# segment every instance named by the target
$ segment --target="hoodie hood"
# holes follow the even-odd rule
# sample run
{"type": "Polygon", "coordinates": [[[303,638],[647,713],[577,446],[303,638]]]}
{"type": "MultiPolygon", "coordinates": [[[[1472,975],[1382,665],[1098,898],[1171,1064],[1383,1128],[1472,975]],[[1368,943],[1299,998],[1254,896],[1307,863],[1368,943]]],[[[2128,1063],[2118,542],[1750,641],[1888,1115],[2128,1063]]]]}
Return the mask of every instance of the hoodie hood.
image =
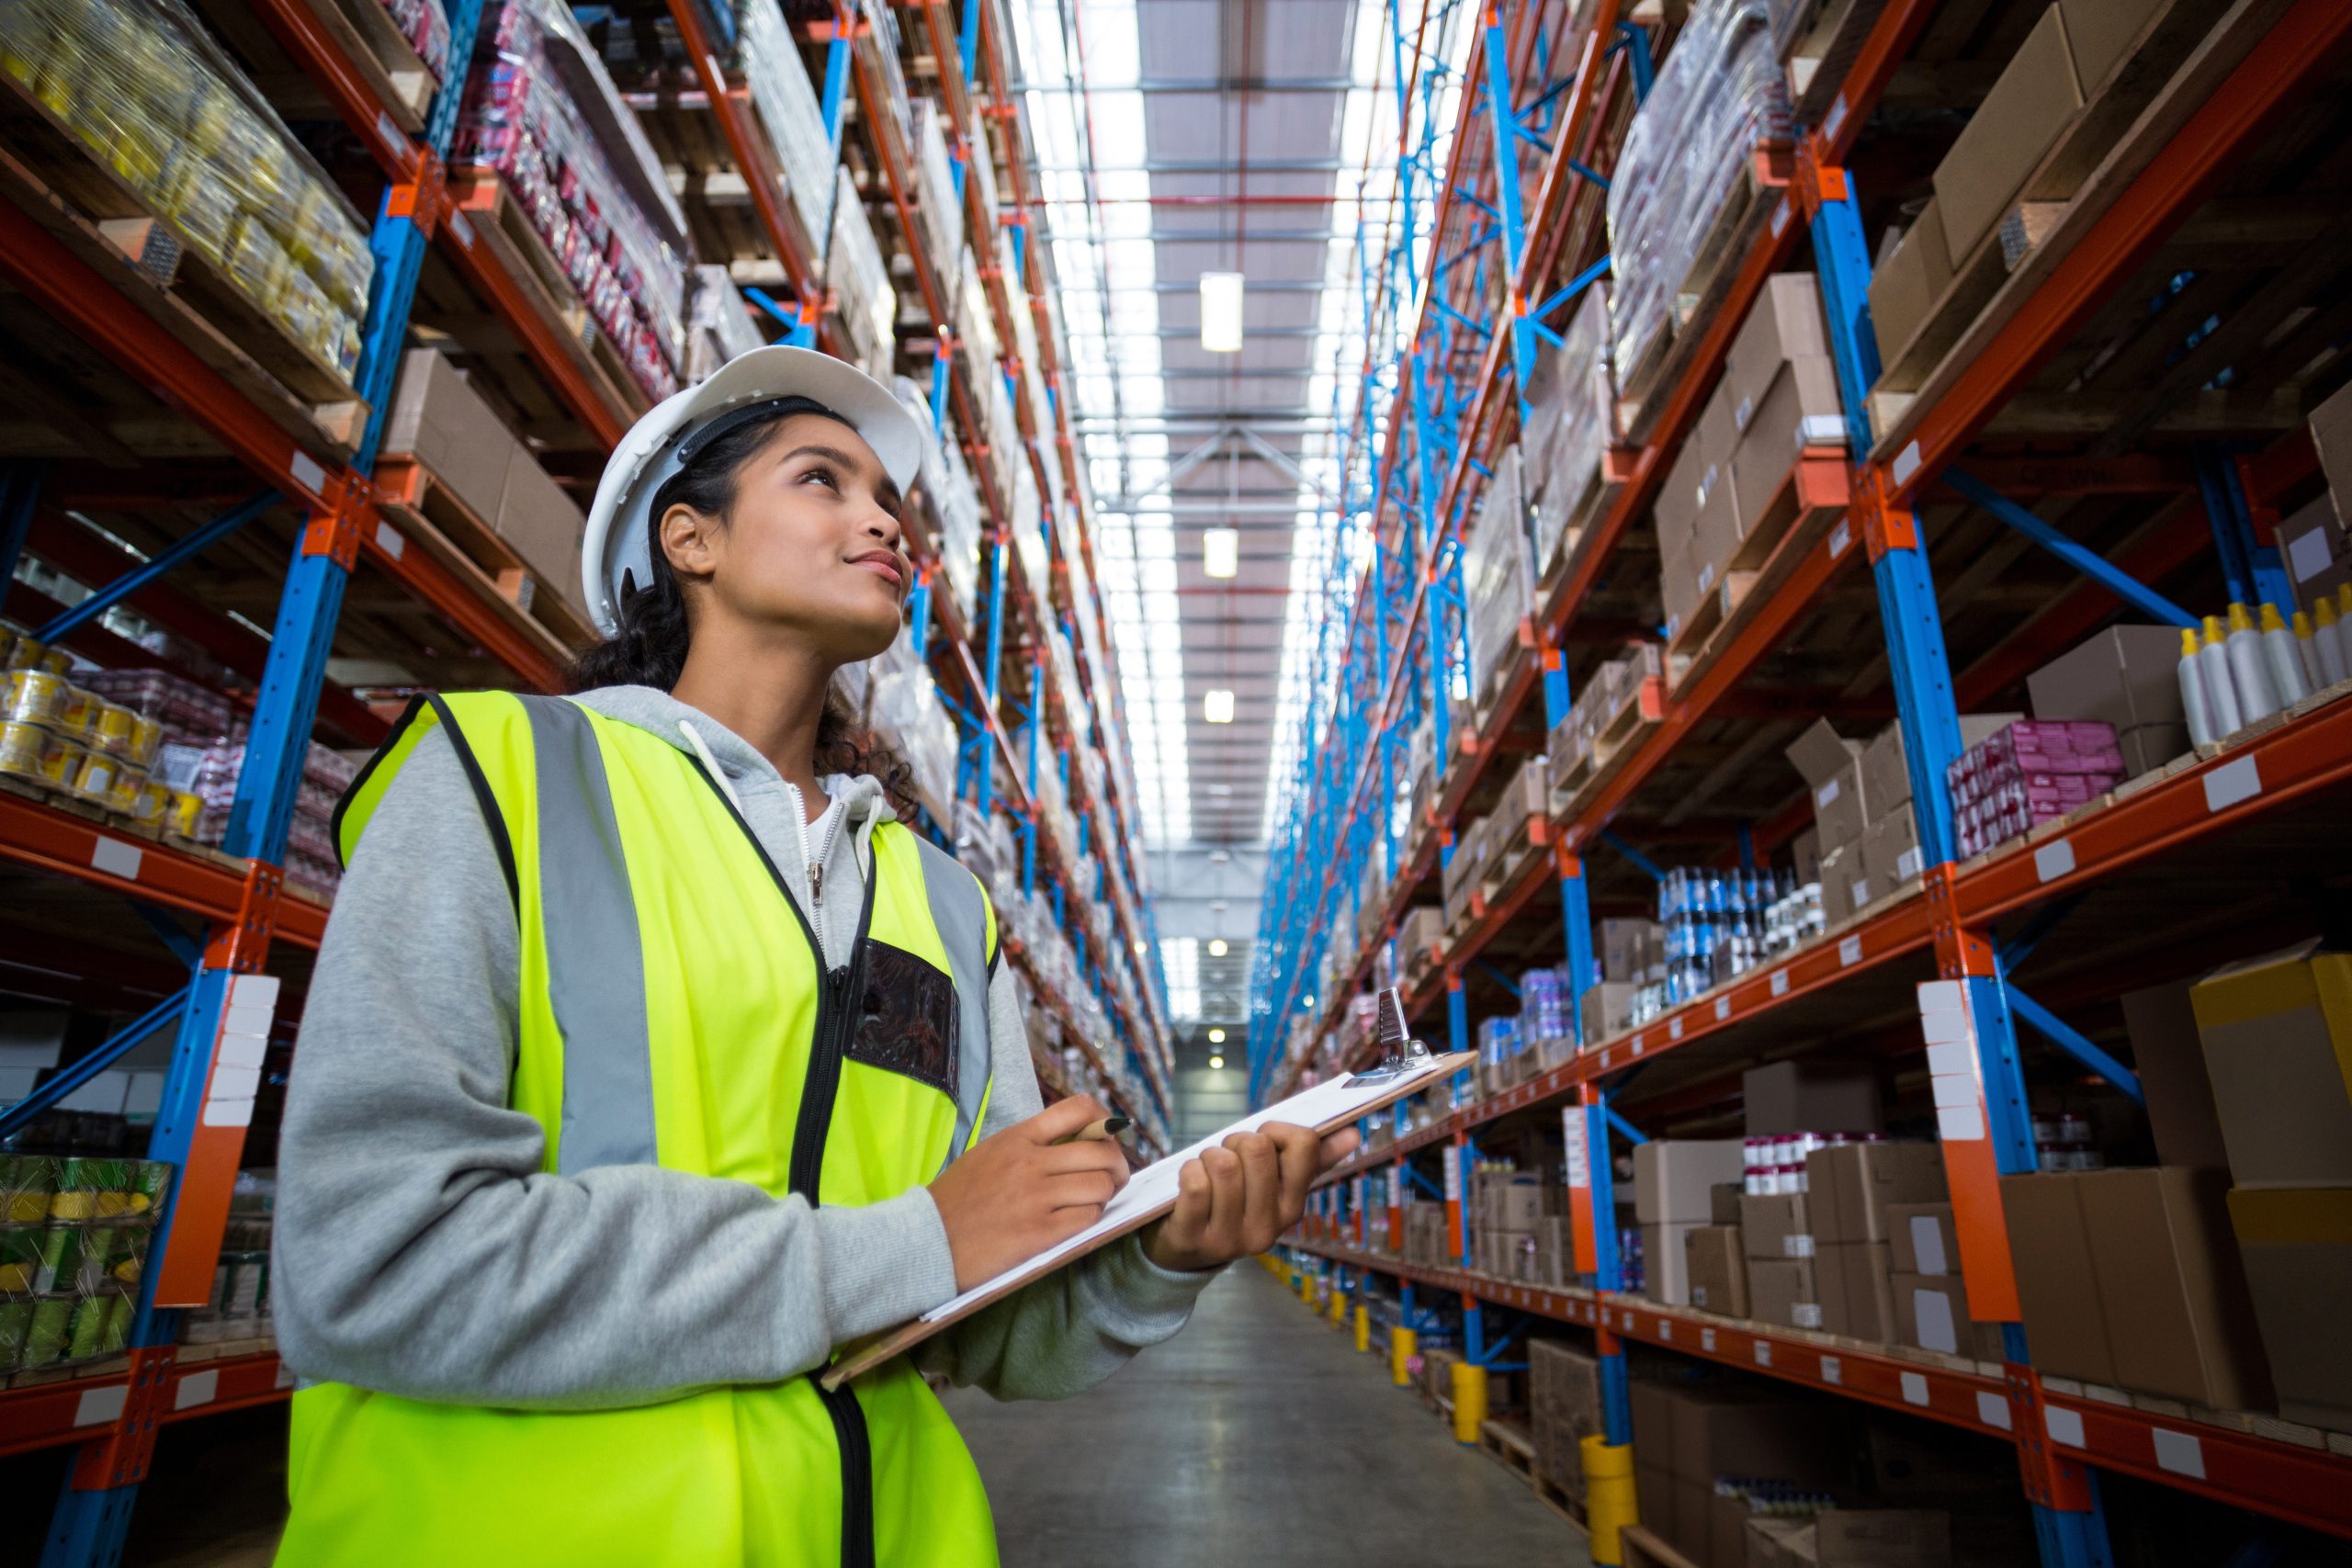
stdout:
{"type": "MultiPolygon", "coordinates": [[[[647,730],[690,755],[695,751],[680,724],[690,724],[739,797],[747,802],[754,793],[769,789],[792,789],[764,755],[721,723],[661,689],[641,685],[615,685],[578,694],[572,699],[604,716],[647,730]]],[[[860,826],[897,819],[881,783],[871,775],[836,773],[820,776],[820,783],[829,799],[842,807],[848,821],[860,826]]]]}

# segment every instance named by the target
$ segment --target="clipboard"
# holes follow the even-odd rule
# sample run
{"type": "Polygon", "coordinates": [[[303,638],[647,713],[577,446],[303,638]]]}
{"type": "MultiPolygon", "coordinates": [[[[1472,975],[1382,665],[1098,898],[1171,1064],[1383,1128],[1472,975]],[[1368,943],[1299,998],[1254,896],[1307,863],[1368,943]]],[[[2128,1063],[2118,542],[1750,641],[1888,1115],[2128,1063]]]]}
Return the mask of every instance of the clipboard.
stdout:
{"type": "Polygon", "coordinates": [[[1177,1202],[1179,1172],[1186,1162],[1236,1133],[1251,1131],[1269,1121],[1305,1125],[1326,1136],[1473,1065],[1476,1056],[1470,1052],[1436,1055],[1407,1036],[1396,990],[1381,991],[1377,1010],[1384,1058],[1374,1068],[1313,1086],[1272,1106],[1265,1108],[1136,1173],[1089,1228],[900,1326],[851,1346],[819,1379],[828,1391],[906,1352],[955,1324],[1073,1261],[1122,1238],[1170,1213],[1177,1202]]]}

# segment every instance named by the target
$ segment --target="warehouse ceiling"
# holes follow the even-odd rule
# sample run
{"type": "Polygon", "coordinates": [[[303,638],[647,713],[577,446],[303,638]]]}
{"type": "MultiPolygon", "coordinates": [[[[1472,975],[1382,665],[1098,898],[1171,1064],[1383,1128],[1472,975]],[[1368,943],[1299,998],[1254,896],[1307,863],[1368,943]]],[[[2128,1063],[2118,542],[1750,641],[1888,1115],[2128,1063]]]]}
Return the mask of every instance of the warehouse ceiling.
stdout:
{"type": "Polygon", "coordinates": [[[1069,391],[1098,504],[1096,549],[1147,837],[1156,849],[1261,845],[1292,765],[1308,633],[1319,614],[1338,520],[1324,500],[1337,479],[1331,431],[1351,413],[1363,347],[1356,277],[1358,216],[1381,222],[1394,186],[1395,120],[1383,0],[1012,0],[1022,111],[1029,123],[1072,368],[1069,391]],[[1203,348],[1200,276],[1221,270],[1245,276],[1242,346],[1230,354],[1203,348]],[[1232,576],[1208,574],[1204,535],[1224,527],[1239,536],[1232,576]],[[1211,722],[1214,693],[1230,693],[1231,721],[1211,722]]]}

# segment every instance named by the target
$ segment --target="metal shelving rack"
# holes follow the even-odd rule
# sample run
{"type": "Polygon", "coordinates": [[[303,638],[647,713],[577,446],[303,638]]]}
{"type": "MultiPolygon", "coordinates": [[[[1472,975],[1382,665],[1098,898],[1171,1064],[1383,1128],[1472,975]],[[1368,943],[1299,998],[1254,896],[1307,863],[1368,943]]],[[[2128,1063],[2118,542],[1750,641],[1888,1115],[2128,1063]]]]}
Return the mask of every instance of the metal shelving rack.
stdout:
{"type": "MultiPolygon", "coordinates": [[[[580,347],[475,228],[491,194],[453,181],[446,161],[463,86],[456,75],[436,93],[418,135],[406,132],[310,0],[254,0],[254,15],[377,162],[386,185],[371,243],[378,263],[356,388],[371,412],[365,433],[347,453],[297,439],[21,206],[0,199],[0,274],[113,367],[221,445],[240,472],[224,484],[270,487],[141,565],[37,527],[38,508],[76,499],[32,466],[10,472],[0,531],[11,572],[20,548],[107,585],[75,614],[85,625],[113,604],[129,604],[258,678],[246,761],[222,853],[192,853],[15,794],[0,793],[0,859],[104,903],[128,898],[189,970],[150,1156],[180,1168],[147,1270],[126,1369],[0,1391],[0,1456],[62,1443],[78,1445],[44,1550],[51,1568],[116,1562],[160,1424],[285,1396],[293,1377],[271,1354],[177,1364],[178,1314],[208,1299],[251,1109],[236,1114],[232,1097],[253,1093],[220,1058],[222,1037],[271,1031],[276,983],[261,981],[277,942],[315,950],[325,928],[325,904],[285,889],[279,869],[306,743],[322,716],[350,741],[373,743],[388,726],[324,675],[346,586],[363,560],[527,689],[560,690],[562,644],[498,595],[407,541],[382,505],[396,480],[374,474],[375,451],[428,251],[436,251],[492,312],[558,402],[601,453],[616,444],[634,415],[583,369],[580,347]],[[266,647],[162,579],[277,502],[305,516],[266,647]],[[198,918],[196,939],[150,909],[198,918]]],[[[962,790],[988,809],[1000,770],[1012,788],[995,806],[1014,819],[1023,842],[1023,889],[1048,886],[1094,995],[1119,1027],[1115,1043],[1088,1039],[1069,1003],[1032,969],[1039,998],[1102,1069],[1106,1050],[1123,1052],[1161,1117],[1169,1111],[1167,1017],[1135,839],[1132,776],[1103,671],[1093,669],[1076,616],[1093,604],[1095,647],[1109,645],[1097,602],[1070,582],[1092,580],[1087,490],[1058,393],[1057,349],[1039,305],[1039,347],[1056,426],[1023,429],[1021,458],[1062,482],[1072,525],[1048,527],[1056,603],[1035,604],[1007,567],[1005,505],[989,495],[992,564],[982,626],[960,626],[950,596],[932,593],[937,549],[918,537],[914,633],[965,738],[962,790]],[[1091,740],[1070,734],[1043,645],[1049,624],[1069,635],[1095,724],[1091,740]],[[1076,844],[1043,832],[1033,794],[1042,767],[1058,768],[1081,824],[1076,844]],[[1094,803],[1075,751],[1099,747],[1116,844],[1087,843],[1094,803]],[[1107,899],[1119,938],[1093,953],[1064,895],[1107,899]],[[1110,977],[1122,971],[1138,1004],[1130,1009],[1110,977]]],[[[670,4],[740,169],[757,172],[755,206],[795,290],[793,341],[833,349],[841,338],[817,265],[784,216],[772,154],[737,83],[723,79],[695,0],[670,4]]],[[[998,123],[1012,176],[1007,224],[1030,224],[1018,122],[996,112],[1007,78],[993,10],[967,0],[960,19],[929,0],[918,8],[940,61],[958,160],[994,155],[981,117],[998,123]]],[[[847,4],[827,29],[826,120],[839,150],[854,47],[873,31],[847,4]]],[[[912,188],[904,150],[872,130],[888,112],[868,103],[861,127],[897,192],[912,188]]],[[[451,62],[469,62],[482,0],[450,0],[451,62]]],[[[934,387],[971,402],[943,334],[934,387]]],[[[1042,256],[1026,254],[1030,299],[1050,286],[1042,256]]],[[[1057,1062],[1038,1061],[1049,1097],[1069,1092],[1057,1062]]],[[[1015,342],[1001,286],[990,291],[1001,338],[1015,342]]]]}
{"type": "MultiPolygon", "coordinates": [[[[1399,1281],[1406,1324],[1417,1323],[1416,1285],[1459,1300],[1466,1359],[1492,1363],[1509,1341],[1483,1321],[1498,1309],[1594,1330],[1608,1441],[1632,1440],[1623,1344],[1632,1338],[2015,1440],[2045,1562],[2107,1561],[2096,1472],[2129,1473],[2337,1534],[2352,1534],[2352,1438],[2122,1406],[2036,1374],[2021,1331],[1997,1177],[2036,1168],[2016,1017],[2047,1016],[2010,974],[2086,897],[2161,901],[2184,852],[2264,854],[2258,830],[2339,821],[2352,767],[2352,704],[2313,702],[2214,755],[2193,756],[2027,840],[1956,863],[1944,765],[1961,753],[1955,712],[1995,697],[2207,550],[2259,552],[2251,519],[2317,472],[2307,432],[2234,457],[2216,487],[2138,453],[2052,468],[2030,453],[1969,456],[1986,426],[2342,59],[2352,15],[2322,0],[2218,7],[2212,31],[2137,127],[2120,175],[2009,283],[1918,399],[1874,431],[1866,398],[1880,370],[1866,300],[1871,271],[1850,169],[1882,96],[1935,16],[1933,0],[1854,6],[1790,142],[1756,149],[1757,205],[1632,440],[1603,459],[1609,496],[1521,631],[1522,647],[1483,715],[1467,705],[1462,535],[1555,316],[1609,265],[1600,214],[1619,130],[1652,83],[1652,50],[1672,46],[1655,9],[1493,0],[1476,7],[1389,7],[1401,198],[1386,223],[1358,231],[1367,389],[1341,445],[1347,547],[1338,551],[1270,870],[1252,973],[1251,1084],[1261,1102],[1350,1059],[1325,1052],[1365,984],[1402,976],[1415,1017],[1442,1002],[1449,1047],[1470,1049],[1470,988],[1508,983],[1488,962],[1508,932],[1566,969],[1577,998],[1596,981],[1591,929],[1603,862],[1657,869],[1613,829],[1710,719],[1783,717],[1817,710],[1747,689],[1763,661],[1825,609],[1850,566],[1868,560],[1894,694],[1919,815],[1924,876],[1827,934],[1495,1096],[1477,1100],[1465,1073],[1423,1126],[1397,1109],[1393,1138],[1327,1177],[1301,1243],[1363,1290],[1373,1273],[1399,1281]],[[1621,1292],[1611,1144],[1642,1140],[1620,1096],[1644,1072],[1641,1113],[1668,1117],[1722,1103],[1724,1065],[1769,1043],[1845,1026],[1880,1054],[1915,1053],[1933,1015],[1962,1020],[1967,1068],[1952,1084],[1984,1132],[1943,1143],[1972,1317],[2004,1323],[2007,1362],[1966,1370],[1668,1307],[1621,1292]],[[1653,635],[1611,601],[1612,579],[1753,302],[1805,241],[1820,284],[1849,428],[1849,452],[1806,451],[1785,481],[1822,523],[1790,534],[1766,581],[1690,676],[1646,695],[1648,726],[1602,784],[1539,825],[1542,845],[1430,954],[1399,952],[1396,933],[1512,752],[1536,750],[1569,705],[1568,672],[1591,640],[1653,635]],[[2111,562],[2076,551],[2086,579],[1967,669],[1953,670],[1918,510],[1952,503],[1959,459],[2004,498],[2108,492],[2172,499],[2111,562]],[[1544,1290],[1474,1274],[1463,1198],[1480,1138],[1536,1115],[1562,1118],[1578,1287],[1544,1290]],[[1407,1182],[1443,1202],[1458,1269],[1430,1269],[1363,1249],[1364,1213],[1385,1206],[1393,1246],[1407,1182]],[[1431,731],[1437,784],[1422,820],[1397,807],[1416,725],[1431,731]],[[1388,874],[1371,941],[1328,922],[1371,866],[1388,874]],[[1412,1163],[1425,1150],[1442,1155],[1442,1179],[1412,1163]]],[[[1774,817],[1724,826],[1743,857],[1785,841],[1811,818],[1802,792],[1774,817]]],[[[2120,956],[2188,965],[2208,931],[2160,921],[2120,956]]],[[[2126,964],[2069,977],[2077,1001],[2129,987],[2126,964]]]]}

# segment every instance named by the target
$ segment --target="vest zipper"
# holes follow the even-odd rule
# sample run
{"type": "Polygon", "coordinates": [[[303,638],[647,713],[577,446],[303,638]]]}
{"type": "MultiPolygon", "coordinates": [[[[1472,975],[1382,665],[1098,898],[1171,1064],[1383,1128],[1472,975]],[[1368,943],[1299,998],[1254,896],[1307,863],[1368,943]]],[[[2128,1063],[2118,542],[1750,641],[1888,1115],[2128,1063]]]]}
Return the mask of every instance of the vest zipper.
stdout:
{"type": "MultiPolygon", "coordinates": [[[[689,758],[745,836],[800,926],[821,974],[812,1049],[796,1123],[788,1179],[789,1190],[818,1208],[824,1148],[838,1093],[842,1064],[854,1030],[878,874],[869,874],[848,964],[826,971],[824,950],[810,921],[729,793],[699,759],[689,758]]],[[[863,1411],[850,1387],[827,1392],[813,1372],[808,1380],[833,1425],[840,1459],[842,1520],[841,1562],[844,1568],[875,1568],[871,1441],[863,1411]]]]}

